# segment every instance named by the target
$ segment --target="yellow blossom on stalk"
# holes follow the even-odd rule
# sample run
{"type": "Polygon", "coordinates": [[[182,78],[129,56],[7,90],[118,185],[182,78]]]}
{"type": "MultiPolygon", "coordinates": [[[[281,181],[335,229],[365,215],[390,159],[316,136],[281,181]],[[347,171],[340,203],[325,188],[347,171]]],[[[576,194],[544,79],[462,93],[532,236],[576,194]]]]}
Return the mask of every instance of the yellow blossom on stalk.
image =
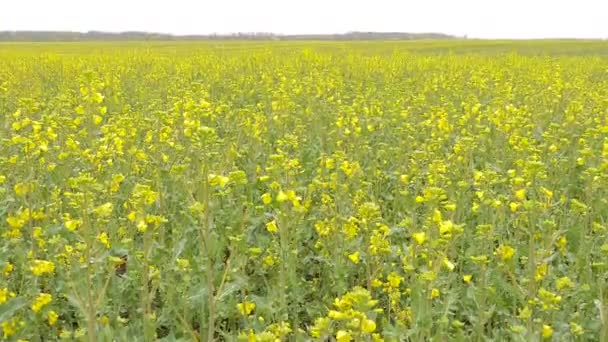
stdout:
{"type": "Polygon", "coordinates": [[[412,236],[416,242],[420,245],[422,245],[426,240],[426,233],[424,232],[418,232],[413,234],[412,235],[412,236]]]}
{"type": "Polygon", "coordinates": [[[348,342],[353,341],[352,335],[347,331],[343,330],[339,330],[336,335],[336,341],[339,342],[348,342]]]}
{"type": "Polygon", "coordinates": [[[65,226],[68,230],[73,231],[74,231],[80,227],[82,225],[82,221],[81,220],[69,219],[65,221],[64,222],[65,226]]]}
{"type": "Polygon", "coordinates": [[[222,188],[223,188],[227,185],[229,181],[229,177],[218,175],[213,174],[209,174],[208,178],[209,184],[214,186],[218,185],[222,188]]]}
{"type": "Polygon", "coordinates": [[[110,216],[112,213],[113,208],[113,204],[108,202],[95,208],[93,212],[100,217],[106,218],[110,216]]]}
{"type": "Polygon", "coordinates": [[[556,245],[562,253],[565,253],[568,242],[567,238],[565,236],[561,236],[556,243],[556,245]]]}
{"type": "Polygon", "coordinates": [[[276,263],[276,259],[275,257],[271,255],[268,255],[264,257],[263,260],[264,265],[268,266],[269,267],[274,266],[276,263]]]}
{"type": "Polygon", "coordinates": [[[327,317],[337,320],[343,320],[348,318],[348,315],[345,313],[339,311],[333,310],[329,310],[327,317]]]}
{"type": "Polygon", "coordinates": [[[535,273],[535,279],[538,283],[539,282],[544,279],[544,278],[548,272],[548,265],[544,263],[538,266],[537,267],[535,273]]]}
{"type": "Polygon", "coordinates": [[[28,183],[30,184],[24,183],[18,183],[14,185],[14,191],[16,195],[20,197],[24,197],[29,193],[33,191],[35,187],[33,183],[28,183]]]}
{"type": "Polygon", "coordinates": [[[9,298],[13,298],[16,296],[15,293],[11,292],[6,288],[0,288],[0,305],[5,303],[7,302],[9,298]]]}
{"type": "Polygon", "coordinates": [[[279,203],[285,202],[288,198],[287,194],[281,190],[282,191],[279,191],[276,197],[276,201],[279,203]]]}
{"type": "Polygon", "coordinates": [[[463,276],[463,281],[468,284],[470,283],[472,279],[472,275],[468,274],[463,276]]]}
{"type": "Polygon", "coordinates": [[[521,189],[516,191],[515,192],[515,196],[518,200],[522,201],[526,200],[526,196],[527,192],[526,189],[521,189]]]}
{"type": "Polygon", "coordinates": [[[268,205],[272,202],[272,198],[271,194],[267,193],[265,193],[261,196],[262,202],[266,205],[268,205]]]}
{"type": "Polygon", "coordinates": [[[30,269],[33,274],[37,276],[40,276],[53,273],[55,269],[55,264],[52,262],[45,260],[34,260],[30,269]]]}
{"type": "Polygon", "coordinates": [[[142,233],[145,233],[148,229],[148,224],[144,221],[146,220],[139,220],[136,225],[137,230],[142,233]]]}
{"type": "Polygon", "coordinates": [[[548,339],[552,337],[553,335],[553,328],[549,325],[544,324],[542,327],[542,336],[544,339],[548,339]]]}
{"type": "Polygon", "coordinates": [[[455,211],[457,207],[458,206],[454,203],[449,203],[444,205],[444,208],[449,211],[455,211]]]}
{"type": "Polygon", "coordinates": [[[434,288],[431,290],[430,297],[432,299],[436,298],[440,296],[440,292],[439,289],[435,288],[434,288]]]}
{"type": "Polygon", "coordinates": [[[135,211],[131,211],[127,216],[127,219],[132,222],[136,222],[137,218],[137,213],[135,211]]]}
{"type": "Polygon", "coordinates": [[[111,243],[110,245],[108,234],[105,232],[101,232],[97,237],[96,239],[108,249],[112,248],[111,247],[111,243]]]}
{"type": "Polygon", "coordinates": [[[532,312],[528,306],[526,304],[526,306],[519,310],[519,313],[517,317],[523,320],[527,320],[528,319],[532,316],[532,312]]]}
{"type": "Polygon", "coordinates": [[[448,258],[444,258],[443,261],[443,265],[448,269],[451,271],[453,271],[455,268],[454,262],[453,264],[448,258]]]}
{"type": "Polygon", "coordinates": [[[452,237],[452,233],[454,232],[456,228],[459,228],[450,220],[446,220],[439,223],[439,231],[442,238],[448,238],[448,239],[452,237]]]}
{"type": "Polygon", "coordinates": [[[496,248],[495,254],[501,261],[505,262],[509,261],[513,257],[515,253],[515,249],[512,247],[508,245],[500,245],[500,246],[496,248]]]}
{"type": "Polygon", "coordinates": [[[278,228],[276,220],[273,220],[265,224],[266,227],[266,230],[271,233],[276,233],[278,230],[278,228]]]}
{"type": "Polygon", "coordinates": [[[432,217],[432,222],[433,222],[437,224],[441,223],[443,219],[442,216],[441,212],[439,210],[435,209],[433,212],[432,217]]]}
{"type": "Polygon", "coordinates": [[[256,304],[253,302],[245,301],[237,304],[237,308],[241,314],[241,315],[246,316],[252,315],[251,314],[256,307],[256,304]]]}
{"type": "Polygon", "coordinates": [[[50,326],[54,326],[58,320],[59,316],[55,311],[51,310],[47,312],[47,319],[48,323],[50,326]]]}
{"type": "Polygon", "coordinates": [[[553,192],[548,189],[544,187],[541,187],[541,191],[549,200],[553,198],[554,194],[553,192]]]}
{"type": "Polygon", "coordinates": [[[12,319],[5,321],[2,322],[0,326],[2,327],[3,337],[5,339],[7,339],[16,334],[17,330],[24,325],[24,322],[20,321],[16,318],[12,318],[12,319]]]}
{"type": "Polygon", "coordinates": [[[560,290],[568,288],[572,288],[574,287],[574,283],[572,281],[568,276],[563,276],[565,277],[558,278],[556,282],[556,286],[558,290],[560,290]]]}
{"type": "Polygon", "coordinates": [[[6,221],[9,226],[10,227],[16,230],[18,230],[25,226],[25,225],[29,220],[29,213],[26,217],[23,213],[18,213],[18,215],[16,216],[9,215],[6,221]]]}
{"type": "Polygon", "coordinates": [[[376,329],[376,324],[373,320],[369,319],[364,319],[361,323],[361,330],[366,333],[371,333],[375,331],[376,329]]]}
{"type": "Polygon", "coordinates": [[[14,269],[14,265],[12,263],[8,262],[9,263],[6,263],[2,270],[3,275],[6,277],[7,277],[12,273],[14,269]]]}
{"type": "Polygon", "coordinates": [[[52,299],[52,295],[51,295],[47,293],[40,293],[34,301],[31,306],[32,311],[36,312],[35,313],[39,312],[42,308],[50,303],[51,303],[52,299]]]}
{"type": "Polygon", "coordinates": [[[320,236],[327,236],[330,234],[331,230],[331,229],[330,225],[326,222],[322,221],[319,221],[314,224],[314,227],[317,232],[320,236]]]}
{"type": "Polygon", "coordinates": [[[399,275],[395,272],[391,272],[387,277],[387,280],[390,286],[390,287],[395,288],[399,287],[404,278],[399,275]]]}
{"type": "Polygon", "coordinates": [[[357,251],[353,253],[348,255],[348,257],[353,263],[358,264],[360,261],[360,255],[358,251],[357,251]]]}
{"type": "Polygon", "coordinates": [[[125,179],[124,175],[120,174],[118,174],[113,176],[110,185],[110,191],[111,193],[115,193],[119,191],[120,186],[124,180],[125,179]]]}

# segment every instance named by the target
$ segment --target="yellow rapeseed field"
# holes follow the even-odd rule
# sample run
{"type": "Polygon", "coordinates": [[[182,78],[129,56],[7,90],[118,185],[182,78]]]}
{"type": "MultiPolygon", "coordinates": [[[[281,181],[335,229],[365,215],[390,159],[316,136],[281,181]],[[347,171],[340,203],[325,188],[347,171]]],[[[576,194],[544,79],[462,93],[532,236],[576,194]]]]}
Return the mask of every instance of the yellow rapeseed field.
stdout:
{"type": "Polygon", "coordinates": [[[207,43],[0,44],[0,341],[84,340],[89,341],[498,341],[608,341],[608,47],[606,42],[411,42],[340,43],[314,42],[207,43]]]}

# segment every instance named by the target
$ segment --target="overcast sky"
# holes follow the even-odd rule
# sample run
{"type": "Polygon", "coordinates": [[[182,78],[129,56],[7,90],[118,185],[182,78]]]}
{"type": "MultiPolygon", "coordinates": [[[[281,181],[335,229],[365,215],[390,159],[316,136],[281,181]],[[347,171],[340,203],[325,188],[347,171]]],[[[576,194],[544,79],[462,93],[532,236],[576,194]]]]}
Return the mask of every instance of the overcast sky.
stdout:
{"type": "Polygon", "coordinates": [[[477,38],[608,38],[608,0],[384,0],[361,1],[357,0],[173,0],[168,1],[152,0],[0,0],[0,30],[58,30],[81,31],[97,30],[104,31],[147,31],[178,34],[197,34],[243,32],[306,33],[341,33],[351,31],[437,32],[477,38]]]}

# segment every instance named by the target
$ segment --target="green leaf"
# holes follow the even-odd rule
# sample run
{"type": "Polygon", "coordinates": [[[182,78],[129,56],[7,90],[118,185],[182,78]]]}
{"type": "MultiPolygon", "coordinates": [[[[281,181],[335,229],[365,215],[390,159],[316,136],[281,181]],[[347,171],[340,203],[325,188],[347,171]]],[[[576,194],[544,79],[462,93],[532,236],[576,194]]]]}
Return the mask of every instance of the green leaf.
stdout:
{"type": "Polygon", "coordinates": [[[20,298],[15,298],[4,304],[0,306],[0,322],[4,322],[9,320],[13,315],[17,311],[26,306],[27,301],[23,298],[19,297],[20,298]]]}

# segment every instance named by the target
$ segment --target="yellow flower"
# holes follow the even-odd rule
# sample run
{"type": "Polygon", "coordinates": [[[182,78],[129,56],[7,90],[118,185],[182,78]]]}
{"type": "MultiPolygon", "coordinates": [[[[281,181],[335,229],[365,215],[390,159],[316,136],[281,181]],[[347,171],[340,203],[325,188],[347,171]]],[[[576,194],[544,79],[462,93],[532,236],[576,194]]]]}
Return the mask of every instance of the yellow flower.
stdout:
{"type": "Polygon", "coordinates": [[[19,325],[20,327],[23,323],[24,322],[20,322],[16,319],[14,318],[9,321],[5,321],[1,323],[2,330],[4,339],[7,339],[12,336],[17,332],[19,325]]]}
{"type": "Polygon", "coordinates": [[[15,293],[11,292],[6,288],[0,288],[0,305],[1,305],[8,301],[9,298],[11,298],[15,297],[15,293]]]}
{"type": "Polygon", "coordinates": [[[556,247],[558,247],[562,253],[566,253],[565,252],[568,242],[567,238],[564,236],[563,236],[559,238],[559,239],[556,243],[556,247]]]}
{"type": "Polygon", "coordinates": [[[526,305],[525,307],[519,310],[519,313],[518,318],[525,320],[529,319],[532,315],[532,312],[528,306],[526,305]]]}
{"type": "Polygon", "coordinates": [[[67,229],[71,231],[74,231],[81,226],[82,222],[81,220],[69,219],[64,222],[64,223],[67,229]]]}
{"type": "Polygon", "coordinates": [[[552,337],[553,333],[553,328],[549,325],[543,325],[542,328],[542,337],[546,339],[548,339],[552,337]]]}
{"type": "Polygon", "coordinates": [[[472,275],[468,274],[463,276],[463,281],[468,284],[470,283],[472,279],[472,275]]]}
{"type": "Polygon", "coordinates": [[[387,276],[387,280],[390,286],[390,287],[395,288],[399,287],[400,283],[402,282],[404,278],[394,272],[392,272],[387,276]]]}
{"type": "Polygon", "coordinates": [[[237,304],[237,308],[241,314],[241,315],[246,316],[252,315],[251,314],[256,307],[256,304],[253,302],[245,301],[237,304]]]}
{"type": "Polygon", "coordinates": [[[281,190],[279,192],[276,197],[276,201],[279,203],[281,203],[289,199],[286,193],[281,190]]]}
{"type": "Polygon", "coordinates": [[[112,248],[111,247],[111,245],[109,241],[109,238],[106,232],[101,232],[97,237],[96,239],[108,249],[112,248]]]}
{"type": "Polygon", "coordinates": [[[229,177],[223,176],[221,175],[209,174],[208,178],[209,184],[214,186],[218,185],[222,188],[223,188],[227,185],[229,181],[229,177]]]}
{"type": "Polygon", "coordinates": [[[125,179],[124,175],[120,174],[116,174],[118,175],[114,175],[110,184],[110,191],[111,193],[115,193],[119,191],[120,186],[124,180],[125,179]]]}
{"type": "Polygon", "coordinates": [[[24,197],[29,193],[33,191],[35,187],[33,183],[28,184],[24,183],[18,183],[14,185],[14,191],[16,195],[20,197],[24,197]]]}
{"type": "Polygon", "coordinates": [[[131,211],[127,216],[128,220],[132,222],[135,222],[137,219],[137,213],[135,211],[131,211]]]}
{"type": "Polygon", "coordinates": [[[22,228],[29,220],[29,216],[25,219],[22,214],[17,216],[9,216],[6,220],[6,221],[10,227],[17,230],[22,228]]]}
{"type": "Polygon", "coordinates": [[[361,324],[361,330],[366,333],[373,333],[376,329],[376,323],[372,320],[368,319],[364,319],[361,324]]]}
{"type": "Polygon", "coordinates": [[[36,259],[38,260],[34,260],[32,265],[30,268],[31,271],[34,275],[39,276],[47,274],[51,274],[55,271],[55,266],[53,262],[48,261],[44,260],[40,260],[36,259]]]}
{"type": "Polygon", "coordinates": [[[272,233],[276,233],[278,230],[277,224],[276,220],[272,220],[265,225],[268,232],[272,233]]]}
{"type": "Polygon", "coordinates": [[[416,232],[418,233],[414,233],[412,236],[416,242],[420,245],[422,245],[426,240],[426,233],[424,232],[416,232]]]}
{"type": "Polygon", "coordinates": [[[264,265],[268,266],[269,267],[274,266],[276,263],[276,258],[271,255],[268,255],[264,257],[263,260],[264,265]]]}
{"type": "Polygon", "coordinates": [[[148,226],[146,222],[143,220],[139,220],[136,225],[138,231],[144,233],[148,230],[148,226]]]}
{"type": "Polygon", "coordinates": [[[372,281],[372,286],[373,288],[377,288],[383,285],[383,282],[377,278],[374,278],[372,281]]]}
{"type": "Polygon", "coordinates": [[[59,317],[59,316],[55,311],[51,310],[47,312],[47,320],[49,325],[52,326],[56,323],[59,317]]]}
{"type": "Polygon", "coordinates": [[[455,269],[455,265],[447,258],[444,258],[443,261],[443,265],[451,271],[453,271],[455,269]]]}
{"type": "Polygon", "coordinates": [[[2,271],[4,275],[6,277],[10,275],[14,269],[14,265],[9,262],[4,267],[2,271]]]}
{"type": "Polygon", "coordinates": [[[349,255],[348,256],[348,257],[353,263],[358,264],[360,261],[360,253],[357,251],[349,255]]]}
{"type": "Polygon", "coordinates": [[[44,293],[40,293],[34,301],[31,306],[32,311],[36,313],[40,311],[43,307],[49,304],[52,300],[52,296],[50,294],[44,293]]]}
{"type": "Polygon", "coordinates": [[[553,192],[548,189],[544,187],[541,187],[541,190],[544,195],[549,199],[553,198],[554,194],[553,192]]]}
{"type": "Polygon", "coordinates": [[[505,262],[509,261],[513,257],[515,253],[515,249],[512,247],[508,245],[500,245],[497,249],[496,247],[495,255],[499,257],[501,261],[505,262]]]}
{"type": "Polygon", "coordinates": [[[448,203],[450,204],[445,204],[444,207],[446,210],[451,211],[455,211],[457,207],[455,203],[448,203]]]}
{"type": "Polygon", "coordinates": [[[560,278],[558,278],[556,282],[556,286],[558,290],[561,290],[565,288],[573,288],[574,286],[574,284],[570,278],[566,276],[560,278]]]}
{"type": "Polygon", "coordinates": [[[538,266],[537,267],[535,273],[535,279],[538,283],[539,282],[545,277],[548,272],[548,265],[544,263],[538,266]]]}
{"type": "Polygon", "coordinates": [[[431,299],[432,299],[436,298],[440,296],[440,292],[439,289],[435,288],[433,288],[430,295],[431,299]]]}
{"type": "Polygon", "coordinates": [[[439,210],[435,209],[432,215],[432,222],[436,223],[437,224],[441,223],[442,219],[443,220],[441,212],[439,210]]]}
{"type": "Polygon", "coordinates": [[[526,189],[521,189],[516,191],[515,192],[515,196],[518,200],[522,201],[526,200],[526,189]]]}
{"type": "Polygon", "coordinates": [[[442,221],[439,225],[439,227],[440,235],[445,238],[449,238],[452,236],[452,232],[455,227],[455,224],[450,220],[445,220],[447,221],[442,221]]]}
{"type": "Polygon", "coordinates": [[[336,338],[337,342],[348,342],[352,341],[352,337],[350,333],[344,330],[339,330],[336,335],[336,338]]]}
{"type": "Polygon", "coordinates": [[[272,202],[272,198],[271,194],[267,193],[265,193],[261,196],[262,202],[266,205],[268,205],[272,202]]]}
{"type": "Polygon", "coordinates": [[[100,217],[104,218],[109,217],[112,213],[113,208],[113,204],[109,202],[96,207],[93,211],[94,213],[100,217]]]}

